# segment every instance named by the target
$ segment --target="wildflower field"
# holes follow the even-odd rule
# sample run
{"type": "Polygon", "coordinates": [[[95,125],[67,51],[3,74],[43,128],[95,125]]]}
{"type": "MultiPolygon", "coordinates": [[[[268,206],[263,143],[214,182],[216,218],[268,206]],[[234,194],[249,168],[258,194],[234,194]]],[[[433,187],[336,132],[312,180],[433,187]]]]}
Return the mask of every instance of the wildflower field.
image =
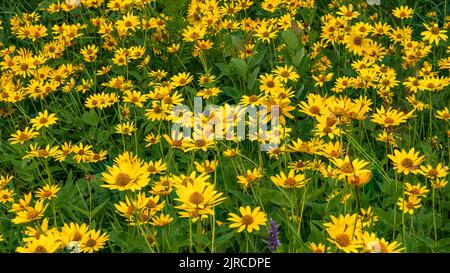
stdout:
{"type": "Polygon", "coordinates": [[[450,15],[447,1],[413,0],[408,1],[266,0],[1,0],[0,9],[0,252],[104,252],[108,253],[125,252],[334,252],[450,252],[450,193],[448,184],[450,157],[450,45],[448,37],[450,15]]]}

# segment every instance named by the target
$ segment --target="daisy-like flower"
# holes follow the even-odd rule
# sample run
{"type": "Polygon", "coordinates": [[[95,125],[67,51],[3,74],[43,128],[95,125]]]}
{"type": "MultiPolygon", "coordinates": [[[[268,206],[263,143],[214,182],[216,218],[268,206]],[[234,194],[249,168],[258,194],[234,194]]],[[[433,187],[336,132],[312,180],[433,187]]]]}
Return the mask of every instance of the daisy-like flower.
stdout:
{"type": "Polygon", "coordinates": [[[209,174],[214,173],[218,165],[219,160],[205,160],[205,161],[201,163],[195,162],[194,163],[197,171],[201,173],[204,173],[209,174]]]}
{"type": "Polygon", "coordinates": [[[294,170],[290,170],[287,176],[283,171],[279,174],[274,176],[271,176],[271,181],[276,185],[280,187],[287,188],[301,188],[305,186],[307,182],[307,178],[306,180],[304,174],[296,174],[294,170]]]}
{"type": "Polygon", "coordinates": [[[376,114],[375,112],[372,116],[372,120],[373,122],[384,126],[385,128],[399,125],[406,122],[410,117],[412,117],[414,110],[406,114],[404,113],[391,108],[385,109],[382,105],[380,109],[376,109],[376,114]]]}
{"type": "Polygon", "coordinates": [[[148,97],[146,94],[143,94],[139,91],[126,90],[124,93],[124,96],[122,97],[124,102],[127,102],[133,104],[137,107],[143,107],[145,102],[147,101],[148,97]]]}
{"type": "Polygon", "coordinates": [[[91,230],[80,242],[80,251],[86,253],[92,253],[98,251],[103,248],[109,238],[109,237],[110,236],[105,233],[102,234],[100,230],[96,231],[95,230],[91,230]]]}
{"type": "Polygon", "coordinates": [[[309,244],[309,248],[310,248],[312,252],[317,253],[326,253],[328,248],[322,243],[317,244],[312,242],[312,243],[309,244]]]}
{"type": "Polygon", "coordinates": [[[27,206],[24,210],[18,211],[16,213],[16,217],[11,221],[15,224],[19,224],[26,223],[36,220],[41,219],[48,205],[48,204],[44,205],[44,200],[40,200],[35,203],[34,207],[31,207],[27,206]]]}
{"type": "Polygon", "coordinates": [[[415,209],[422,207],[420,203],[421,199],[414,195],[409,195],[407,200],[403,199],[404,198],[399,198],[397,204],[398,205],[400,210],[404,213],[408,213],[411,215],[414,213],[415,209]]]}
{"type": "Polygon", "coordinates": [[[448,37],[445,33],[446,33],[446,30],[440,30],[439,27],[437,23],[433,23],[432,25],[424,24],[426,30],[422,32],[421,31],[422,39],[425,41],[429,42],[431,44],[435,43],[434,44],[438,45],[440,40],[445,41],[446,41],[448,37]]]}
{"type": "Polygon", "coordinates": [[[153,217],[150,223],[152,225],[158,227],[162,227],[167,225],[173,221],[175,219],[168,214],[164,214],[162,213],[157,216],[153,217]]]}
{"type": "Polygon", "coordinates": [[[86,223],[85,225],[84,223],[80,225],[76,223],[64,223],[64,225],[61,229],[61,241],[63,245],[64,246],[68,245],[71,242],[78,242],[78,243],[82,240],[88,235],[89,231],[89,227],[86,223]]]}
{"type": "Polygon", "coordinates": [[[14,197],[14,191],[12,190],[7,189],[3,189],[1,190],[0,191],[0,203],[14,202],[13,195],[14,197]]]}
{"type": "Polygon", "coordinates": [[[144,187],[149,183],[148,173],[145,167],[140,164],[140,162],[130,163],[132,162],[122,162],[112,166],[107,166],[107,172],[102,173],[102,180],[107,183],[101,186],[111,189],[116,189],[120,191],[130,190],[132,191],[139,190],[144,187]]]}
{"type": "Polygon", "coordinates": [[[446,106],[444,109],[440,110],[439,109],[436,113],[436,118],[448,121],[450,121],[450,112],[448,108],[446,106]]]}
{"type": "Polygon", "coordinates": [[[183,86],[188,85],[191,81],[192,83],[193,77],[189,74],[191,73],[182,72],[172,77],[171,80],[175,86],[183,86]]]}
{"type": "Polygon", "coordinates": [[[393,15],[398,18],[401,19],[405,19],[412,18],[414,11],[413,9],[408,7],[409,6],[402,6],[395,8],[393,11],[393,15]]]}
{"type": "Polygon", "coordinates": [[[8,139],[11,144],[23,144],[27,141],[32,139],[39,135],[39,132],[35,131],[34,128],[32,128],[26,127],[23,131],[19,130],[18,129],[14,135],[13,133],[9,139],[8,139]]]}
{"type": "Polygon", "coordinates": [[[160,159],[156,161],[151,161],[147,163],[143,163],[145,164],[143,165],[146,169],[147,171],[150,175],[161,174],[165,172],[166,169],[167,171],[167,167],[166,163],[163,162],[162,159],[160,159]]]}
{"type": "Polygon", "coordinates": [[[197,179],[192,182],[185,185],[181,185],[177,186],[176,191],[178,197],[174,200],[181,202],[182,204],[176,207],[181,210],[189,213],[194,212],[200,215],[214,215],[213,207],[223,202],[223,200],[226,198],[221,196],[224,194],[214,190],[214,186],[211,184],[197,179]]]}
{"type": "Polygon", "coordinates": [[[215,97],[222,92],[219,87],[213,87],[209,88],[205,88],[197,92],[196,95],[197,96],[201,97],[205,99],[209,99],[211,97],[215,97]]]}
{"type": "Polygon", "coordinates": [[[447,176],[449,172],[449,167],[445,166],[441,163],[439,163],[436,167],[430,166],[432,165],[423,166],[419,167],[421,168],[421,174],[429,178],[434,179],[439,178],[443,178],[447,176]]]}
{"type": "Polygon", "coordinates": [[[300,76],[294,71],[294,67],[286,64],[284,67],[280,66],[275,69],[274,68],[274,73],[280,78],[282,82],[287,83],[285,82],[291,81],[296,82],[299,78],[300,76]]]}
{"type": "Polygon", "coordinates": [[[354,11],[353,6],[351,3],[348,7],[346,6],[341,6],[336,14],[339,15],[346,20],[350,20],[358,17],[360,12],[354,11]]]}
{"type": "Polygon", "coordinates": [[[56,195],[60,190],[61,188],[56,185],[45,185],[44,187],[40,188],[36,191],[36,197],[37,197],[42,200],[50,200],[56,197],[56,195]]]}
{"type": "Polygon", "coordinates": [[[254,230],[259,231],[261,226],[266,225],[267,219],[266,214],[262,211],[260,207],[256,207],[256,208],[252,210],[249,206],[239,208],[240,216],[230,212],[228,220],[231,221],[230,228],[237,228],[239,233],[247,229],[247,232],[252,233],[254,230]]]}
{"type": "Polygon", "coordinates": [[[38,239],[34,238],[26,242],[25,246],[16,248],[18,249],[15,250],[20,253],[53,253],[57,251],[57,250],[61,248],[61,243],[59,239],[59,233],[55,232],[51,232],[46,235],[41,236],[40,235],[38,239]]]}
{"type": "Polygon", "coordinates": [[[395,241],[391,243],[387,242],[384,238],[379,239],[375,233],[372,233],[364,232],[362,236],[363,245],[364,247],[362,251],[362,252],[375,253],[401,253],[405,248],[401,247],[400,248],[401,244],[395,241]]]}
{"type": "Polygon", "coordinates": [[[362,247],[362,242],[360,239],[362,231],[362,224],[357,214],[352,215],[348,214],[344,216],[340,214],[337,218],[331,214],[331,222],[324,223],[324,225],[329,236],[328,240],[335,245],[340,249],[347,253],[352,252],[357,253],[358,249],[362,247]]]}
{"type": "Polygon", "coordinates": [[[7,176],[0,175],[0,189],[1,189],[5,188],[8,183],[12,181],[11,180],[15,177],[14,176],[10,175],[5,175],[7,176]]]}
{"type": "Polygon", "coordinates": [[[419,183],[415,185],[413,185],[409,183],[405,183],[405,194],[409,196],[415,196],[421,198],[426,197],[426,195],[429,191],[425,185],[421,187],[421,183],[419,183]]]}
{"type": "Polygon", "coordinates": [[[125,122],[127,123],[123,123],[116,125],[115,130],[116,128],[116,133],[131,136],[136,130],[136,126],[135,128],[134,122],[125,122]]]}
{"type": "Polygon", "coordinates": [[[420,167],[421,163],[425,160],[425,156],[420,156],[420,152],[415,152],[414,148],[413,148],[407,152],[403,149],[400,151],[396,149],[393,155],[389,154],[388,156],[394,164],[394,168],[398,173],[402,173],[406,175],[410,173],[416,174],[420,172],[420,167]]]}
{"type": "Polygon", "coordinates": [[[44,112],[40,112],[37,117],[33,118],[30,122],[33,124],[33,128],[35,128],[38,130],[42,128],[43,127],[47,127],[47,128],[54,124],[55,124],[58,119],[54,113],[49,114],[47,110],[44,110],[44,112]]]}
{"type": "Polygon", "coordinates": [[[161,137],[160,135],[156,135],[156,137],[154,134],[150,133],[151,134],[146,135],[145,139],[146,143],[145,147],[150,147],[155,144],[156,144],[160,141],[161,137]]]}
{"type": "Polygon", "coordinates": [[[243,188],[248,188],[249,185],[255,182],[261,178],[262,176],[261,172],[257,169],[259,168],[255,168],[252,170],[247,170],[245,174],[237,176],[237,181],[238,183],[243,185],[245,187],[243,188]]]}

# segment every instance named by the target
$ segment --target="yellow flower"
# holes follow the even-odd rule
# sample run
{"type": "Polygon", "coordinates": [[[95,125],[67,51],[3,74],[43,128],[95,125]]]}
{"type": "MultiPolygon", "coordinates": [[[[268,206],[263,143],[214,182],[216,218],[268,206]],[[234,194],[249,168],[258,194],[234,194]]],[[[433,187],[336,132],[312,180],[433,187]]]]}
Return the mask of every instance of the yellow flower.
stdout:
{"type": "Polygon", "coordinates": [[[446,107],[442,110],[438,110],[436,113],[436,118],[448,121],[450,121],[450,112],[448,108],[446,107]]]}
{"type": "Polygon", "coordinates": [[[57,119],[55,114],[54,113],[50,114],[49,115],[47,110],[44,110],[44,112],[40,112],[36,118],[31,119],[31,121],[29,121],[33,124],[33,128],[35,128],[38,130],[43,127],[47,127],[47,128],[51,125],[55,124],[58,119],[57,119]]]}
{"type": "Polygon", "coordinates": [[[402,213],[408,213],[412,215],[414,212],[414,210],[421,207],[420,200],[421,202],[421,199],[414,195],[409,195],[407,200],[403,199],[404,198],[399,198],[397,204],[398,205],[400,210],[404,212],[402,213]]]}
{"type": "Polygon", "coordinates": [[[140,22],[139,17],[138,17],[134,15],[130,12],[127,13],[127,14],[123,16],[121,20],[117,20],[115,26],[121,36],[126,35],[128,31],[134,31],[139,28],[139,24],[140,22]]]}
{"type": "Polygon", "coordinates": [[[431,181],[431,183],[432,187],[436,189],[441,189],[445,187],[448,183],[449,182],[445,179],[440,179],[438,178],[431,181]]]}
{"type": "Polygon", "coordinates": [[[341,16],[342,17],[346,20],[350,20],[359,16],[359,12],[353,10],[353,6],[351,3],[348,7],[346,6],[342,6],[340,7],[338,12],[336,12],[336,14],[341,16]]]}
{"type": "Polygon", "coordinates": [[[109,237],[110,236],[105,233],[101,234],[101,230],[95,231],[96,230],[91,230],[80,242],[80,248],[81,252],[88,253],[93,253],[94,251],[98,251],[103,248],[106,242],[109,238],[109,237]]]}
{"type": "Polygon", "coordinates": [[[73,145],[71,148],[71,150],[74,154],[74,160],[78,163],[82,162],[83,163],[88,161],[92,154],[93,153],[91,145],[83,145],[83,143],[79,143],[78,145],[73,145]]]}
{"type": "Polygon", "coordinates": [[[99,50],[97,46],[95,45],[89,45],[87,46],[82,48],[80,52],[86,62],[92,62],[96,60],[98,51],[99,50]]]}
{"type": "Polygon", "coordinates": [[[43,204],[44,200],[39,200],[35,203],[34,207],[30,207],[26,206],[24,210],[18,211],[16,213],[16,217],[11,221],[15,224],[19,224],[26,223],[42,218],[45,211],[48,206],[48,204],[45,205],[43,204]]]}
{"type": "Polygon", "coordinates": [[[271,176],[271,181],[276,185],[280,187],[287,188],[301,188],[305,186],[307,182],[305,178],[304,174],[296,174],[294,170],[290,170],[287,176],[282,170],[279,175],[271,176]]]}
{"type": "Polygon", "coordinates": [[[124,92],[124,96],[122,97],[124,102],[127,102],[133,104],[138,107],[142,108],[147,100],[148,96],[145,94],[143,94],[139,91],[135,91],[127,90],[124,92]]]}
{"type": "Polygon", "coordinates": [[[237,177],[237,182],[241,184],[246,188],[252,183],[256,181],[262,177],[262,175],[258,168],[254,168],[252,172],[252,170],[248,170],[247,169],[246,174],[238,176],[237,177]]]}
{"type": "Polygon", "coordinates": [[[40,198],[42,200],[50,200],[56,197],[56,195],[60,190],[61,188],[56,185],[45,185],[44,187],[40,188],[36,191],[36,197],[40,198]]]}
{"type": "Polygon", "coordinates": [[[352,215],[348,214],[344,216],[340,214],[337,218],[331,215],[331,222],[324,223],[324,225],[329,236],[328,240],[335,245],[340,249],[347,253],[352,252],[357,253],[358,249],[362,247],[362,242],[360,238],[362,231],[362,224],[356,214],[352,215]]]}
{"type": "Polygon", "coordinates": [[[326,253],[328,249],[325,245],[321,243],[317,244],[316,244],[312,242],[312,243],[309,244],[309,248],[315,253],[326,253]]]}
{"type": "Polygon", "coordinates": [[[420,183],[413,185],[409,183],[405,183],[405,194],[409,196],[415,196],[420,198],[422,197],[426,197],[426,195],[429,191],[425,185],[422,188],[421,183],[420,183]]]}
{"type": "Polygon", "coordinates": [[[416,174],[420,172],[420,164],[424,161],[425,157],[423,156],[419,156],[419,152],[415,152],[414,148],[413,148],[407,152],[402,148],[401,153],[398,149],[394,150],[394,155],[390,154],[388,156],[394,164],[394,168],[398,173],[402,173],[406,175],[410,173],[416,174]]]}
{"type": "Polygon", "coordinates": [[[13,195],[14,197],[14,192],[13,190],[5,189],[1,189],[0,192],[0,203],[14,202],[13,195]]]}
{"type": "Polygon", "coordinates": [[[213,173],[216,169],[219,161],[217,160],[205,160],[205,161],[201,163],[195,162],[194,163],[198,172],[203,173],[209,174],[213,173]]]}
{"type": "Polygon", "coordinates": [[[14,177],[15,176],[9,175],[5,175],[7,176],[0,175],[0,189],[3,189],[10,181],[11,183],[11,181],[14,177]]]}
{"type": "Polygon", "coordinates": [[[151,133],[147,135],[146,134],[145,141],[148,143],[144,146],[149,147],[153,146],[152,145],[156,144],[160,141],[161,137],[160,135],[155,135],[151,133]]]}
{"type": "Polygon", "coordinates": [[[161,213],[159,216],[153,217],[151,222],[150,224],[154,226],[161,227],[162,227],[169,224],[170,223],[175,219],[170,216],[171,215],[161,213]]]}
{"type": "Polygon", "coordinates": [[[136,130],[136,126],[135,128],[134,122],[127,122],[125,123],[124,123],[116,125],[115,130],[116,128],[116,133],[131,136],[136,130]]]}
{"type": "Polygon", "coordinates": [[[350,158],[347,154],[344,159],[336,158],[335,158],[331,160],[334,165],[338,168],[340,174],[339,175],[339,179],[344,179],[342,178],[353,176],[364,169],[369,163],[368,161],[358,159],[350,160],[350,158]]]}
{"type": "Polygon", "coordinates": [[[186,185],[179,185],[176,189],[177,198],[174,200],[181,202],[182,204],[175,207],[186,212],[190,212],[194,211],[201,215],[207,214],[214,215],[213,207],[223,202],[226,197],[222,197],[222,193],[218,192],[214,190],[214,186],[209,183],[204,182],[199,180],[195,180],[191,183],[187,183],[186,185]]]}
{"type": "Polygon", "coordinates": [[[61,244],[59,236],[59,232],[50,232],[46,235],[41,236],[40,235],[38,239],[33,238],[32,240],[27,241],[27,242],[24,247],[17,247],[16,251],[20,253],[53,253],[57,251],[57,250],[61,248],[61,244]]]}
{"type": "Polygon", "coordinates": [[[271,43],[269,42],[277,37],[277,33],[278,31],[271,25],[269,25],[267,21],[264,21],[261,25],[256,28],[256,34],[253,35],[258,39],[258,41],[269,43],[271,43]]]}
{"type": "Polygon", "coordinates": [[[361,252],[376,253],[399,253],[405,249],[400,247],[401,244],[395,241],[391,243],[387,242],[384,238],[379,239],[375,233],[371,233],[366,232],[362,235],[362,239],[364,247],[363,251],[361,252]]]}
{"type": "Polygon", "coordinates": [[[147,163],[144,163],[144,167],[150,175],[161,174],[165,172],[166,169],[167,171],[167,167],[166,163],[164,163],[163,164],[162,159],[160,159],[156,161],[151,161],[147,163]]]}
{"type": "Polygon", "coordinates": [[[408,7],[409,6],[402,6],[395,8],[393,11],[393,15],[398,18],[401,19],[405,19],[412,18],[412,13],[413,15],[414,11],[413,9],[408,7]]]}
{"type": "Polygon", "coordinates": [[[433,23],[432,25],[424,24],[426,31],[421,32],[424,41],[428,41],[431,44],[436,43],[434,44],[438,45],[440,40],[445,41],[446,41],[448,37],[445,33],[446,33],[446,30],[440,30],[437,23],[433,23]]]}
{"type": "Polygon", "coordinates": [[[373,122],[384,126],[385,128],[393,126],[397,126],[401,124],[406,122],[408,118],[412,117],[414,110],[406,114],[403,113],[391,108],[385,109],[382,105],[380,109],[376,109],[376,113],[372,115],[372,120],[373,122]]]}
{"type": "Polygon", "coordinates": [[[10,138],[8,139],[11,144],[23,144],[27,141],[32,139],[39,135],[39,132],[35,131],[34,128],[31,128],[27,127],[23,130],[25,131],[17,130],[15,134],[12,134],[10,138]]]}
{"type": "Polygon", "coordinates": [[[246,229],[250,234],[254,230],[259,231],[261,225],[266,225],[267,220],[265,212],[262,212],[260,207],[256,207],[256,208],[252,210],[249,205],[245,207],[239,207],[240,216],[233,213],[229,213],[230,218],[229,216],[228,220],[231,221],[230,228],[237,228],[239,233],[246,229]]]}
{"type": "Polygon", "coordinates": [[[263,92],[267,94],[275,94],[280,91],[283,87],[282,82],[281,82],[279,77],[271,75],[271,74],[260,75],[260,90],[263,92]]]}
{"type": "Polygon", "coordinates": [[[116,189],[120,191],[130,190],[134,192],[134,191],[139,190],[144,187],[149,183],[148,173],[145,167],[138,163],[122,162],[119,164],[107,167],[107,172],[102,173],[102,180],[107,183],[101,186],[112,190],[116,189]]]}

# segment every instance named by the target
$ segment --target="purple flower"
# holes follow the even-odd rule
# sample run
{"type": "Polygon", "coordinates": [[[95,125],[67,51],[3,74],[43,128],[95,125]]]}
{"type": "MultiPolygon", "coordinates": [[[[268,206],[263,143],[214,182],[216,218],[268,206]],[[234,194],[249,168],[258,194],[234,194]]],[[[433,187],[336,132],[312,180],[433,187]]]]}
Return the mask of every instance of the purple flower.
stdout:
{"type": "Polygon", "coordinates": [[[275,252],[277,248],[281,245],[281,242],[279,241],[278,234],[279,233],[278,228],[275,221],[271,218],[269,219],[270,225],[270,226],[268,242],[269,249],[273,252],[275,252]]]}

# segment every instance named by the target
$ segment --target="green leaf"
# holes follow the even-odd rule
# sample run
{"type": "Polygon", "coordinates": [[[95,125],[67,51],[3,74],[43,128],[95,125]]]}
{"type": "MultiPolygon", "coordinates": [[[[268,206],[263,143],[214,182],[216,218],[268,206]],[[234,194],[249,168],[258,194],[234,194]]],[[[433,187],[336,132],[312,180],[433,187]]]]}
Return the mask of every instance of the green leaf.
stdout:
{"type": "Polygon", "coordinates": [[[112,231],[109,233],[111,241],[115,243],[123,248],[126,248],[128,245],[128,233],[123,231],[112,231]]]}
{"type": "Polygon", "coordinates": [[[291,204],[282,193],[278,192],[277,191],[271,199],[271,202],[281,207],[291,207],[291,204]]]}
{"type": "Polygon", "coordinates": [[[226,64],[222,63],[215,63],[215,64],[219,69],[221,73],[221,75],[230,75],[231,72],[229,68],[226,64]]]}
{"type": "Polygon", "coordinates": [[[248,80],[248,88],[250,91],[253,87],[256,81],[260,70],[259,67],[256,67],[251,74],[248,80]]]}
{"type": "Polygon", "coordinates": [[[258,52],[250,57],[249,56],[248,66],[249,64],[249,69],[251,69],[257,66],[259,66],[264,59],[266,52],[266,50],[264,50],[259,52],[258,52]]]}
{"type": "Polygon", "coordinates": [[[243,51],[245,49],[244,42],[239,37],[235,36],[231,36],[233,46],[237,49],[241,51],[243,51]]]}
{"type": "Polygon", "coordinates": [[[236,235],[235,231],[232,231],[218,237],[215,239],[215,243],[217,246],[221,246],[223,245],[230,240],[236,235]]]}
{"type": "Polygon", "coordinates": [[[69,204],[69,206],[76,210],[86,217],[89,218],[89,211],[82,209],[72,204],[69,204]]]}
{"type": "Polygon", "coordinates": [[[74,188],[72,171],[70,171],[68,175],[65,183],[63,187],[59,193],[58,193],[55,204],[57,208],[60,208],[66,206],[67,202],[69,202],[75,192],[74,188]]]}
{"type": "Polygon", "coordinates": [[[239,199],[242,203],[247,204],[249,203],[250,199],[250,198],[251,197],[247,196],[241,192],[234,190],[225,190],[228,192],[232,194],[239,199]]]}
{"type": "Polygon", "coordinates": [[[91,212],[91,217],[94,217],[99,212],[109,203],[109,199],[105,201],[101,204],[94,208],[91,212]]]}
{"type": "Polygon", "coordinates": [[[283,31],[281,35],[283,39],[287,45],[289,50],[292,52],[294,52],[297,48],[299,46],[299,42],[297,36],[294,31],[290,30],[285,30],[287,31],[283,31]]]}
{"type": "Polygon", "coordinates": [[[416,234],[416,238],[420,241],[424,243],[429,247],[433,249],[434,247],[434,242],[431,238],[417,235],[416,234]]]}
{"type": "Polygon", "coordinates": [[[246,62],[241,59],[237,58],[232,58],[230,62],[230,66],[239,74],[245,77],[246,74],[248,70],[248,66],[246,62]]]}
{"type": "Polygon", "coordinates": [[[302,47],[301,49],[297,50],[295,55],[292,59],[293,64],[297,67],[301,64],[302,60],[305,55],[305,49],[302,47]]]}
{"type": "Polygon", "coordinates": [[[82,120],[87,124],[93,126],[97,126],[100,120],[100,119],[97,113],[92,109],[89,111],[84,113],[82,117],[82,120]]]}

